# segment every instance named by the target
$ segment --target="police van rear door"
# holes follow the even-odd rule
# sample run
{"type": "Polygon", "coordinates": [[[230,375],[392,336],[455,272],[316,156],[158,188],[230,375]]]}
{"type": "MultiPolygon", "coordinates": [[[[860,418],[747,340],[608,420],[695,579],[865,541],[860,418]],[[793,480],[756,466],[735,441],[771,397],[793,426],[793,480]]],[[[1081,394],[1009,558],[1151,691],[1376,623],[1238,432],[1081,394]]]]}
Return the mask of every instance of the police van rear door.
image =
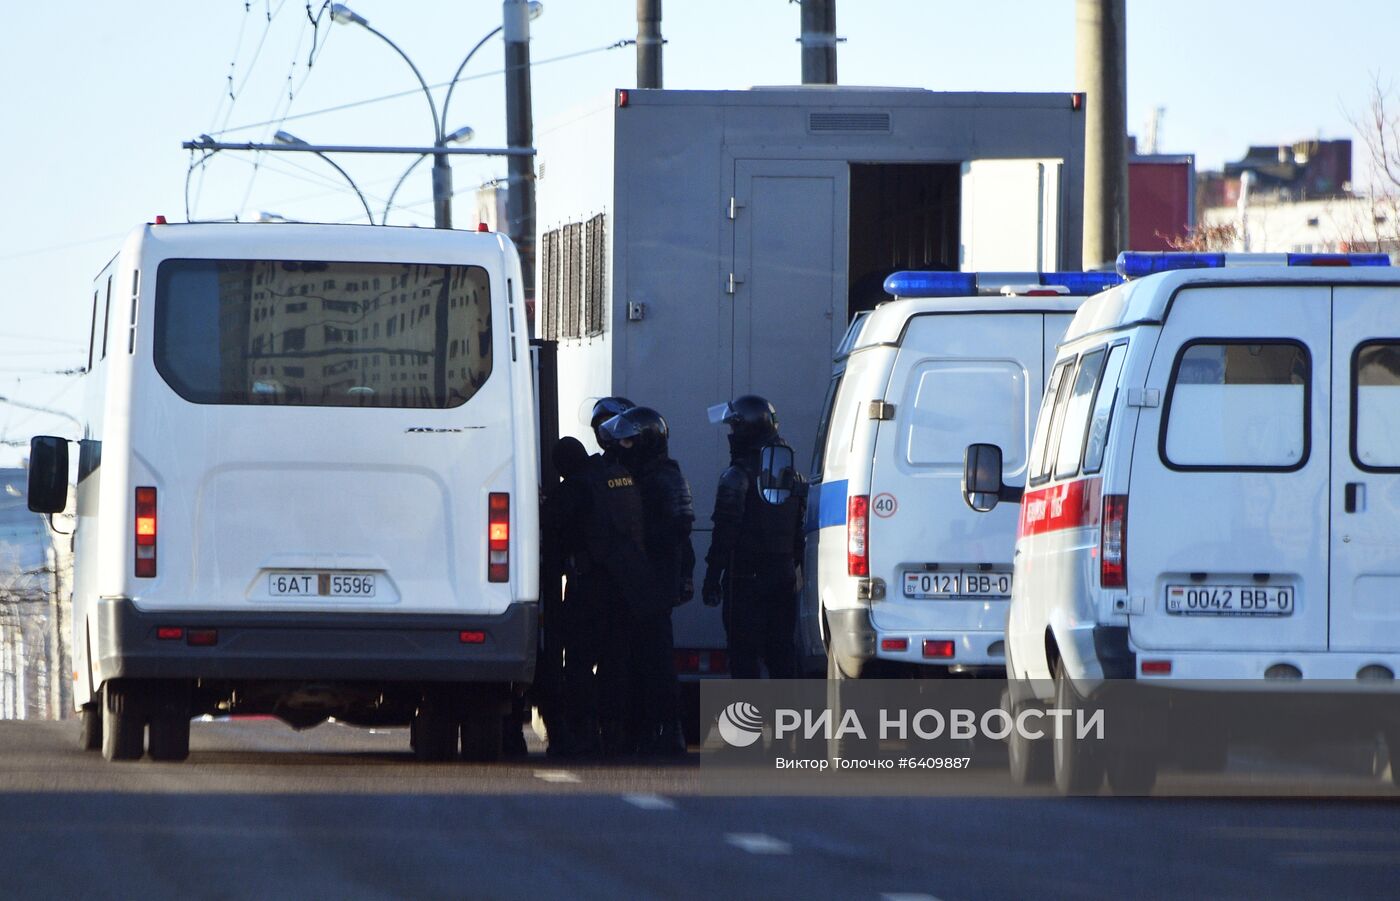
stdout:
{"type": "Polygon", "coordinates": [[[886,582],[886,600],[872,606],[872,618],[880,630],[928,629],[931,618],[938,628],[1000,631],[1006,624],[1003,603],[1010,598],[1012,553],[1019,507],[1005,504],[988,514],[973,513],[961,500],[960,489],[964,450],[969,443],[988,440],[1003,447],[1005,478],[1009,484],[1024,484],[1032,417],[1043,388],[1046,336],[1045,314],[1034,312],[923,314],[909,321],[884,399],[887,406],[870,413],[880,417],[873,457],[869,506],[870,574],[886,582]]]}

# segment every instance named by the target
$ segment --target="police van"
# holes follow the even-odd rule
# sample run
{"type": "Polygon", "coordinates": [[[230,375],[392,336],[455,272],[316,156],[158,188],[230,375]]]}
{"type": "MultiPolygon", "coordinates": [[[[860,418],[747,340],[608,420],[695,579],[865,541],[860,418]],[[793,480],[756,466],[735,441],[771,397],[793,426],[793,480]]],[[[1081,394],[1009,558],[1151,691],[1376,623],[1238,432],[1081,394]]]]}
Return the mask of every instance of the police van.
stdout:
{"type": "MultiPolygon", "coordinates": [[[[1400,360],[1400,277],[1383,254],[1127,254],[1118,259],[1126,284],[1085,301],[1067,331],[1049,375],[1029,457],[1029,476],[1020,504],[1006,659],[1014,705],[1076,706],[1120,680],[1165,687],[1240,686],[1284,690],[1332,679],[1328,688],[1354,692],[1392,685],[1400,661],[1400,360]]],[[[1136,760],[1098,753],[1070,736],[1034,742],[1012,733],[1012,774],[1022,781],[1052,774],[1063,791],[1095,791],[1107,770],[1113,788],[1149,789],[1160,761],[1152,748],[1138,748],[1136,760]]],[[[969,505],[988,511],[1018,494],[1002,485],[1026,469],[1018,443],[1007,448],[990,438],[967,449],[964,491],[969,505]]],[[[1224,739],[1209,756],[1224,766],[1224,739]]]]}
{"type": "Polygon", "coordinates": [[[884,288],[897,298],[855,318],[837,352],[816,442],[809,497],[800,630],[804,660],[826,660],[828,677],[833,680],[956,672],[1002,674],[1005,617],[1013,580],[1010,562],[1016,515],[1008,510],[981,517],[965,509],[959,494],[963,452],[970,436],[995,434],[1007,449],[1007,478],[1021,478],[1027,466],[1030,429],[1054,347],[1085,295],[1121,281],[1114,273],[1028,273],[903,272],[890,275],[884,288]]]}
{"type": "MultiPolygon", "coordinates": [[[[423,229],[297,224],[165,224],[161,221],[135,229],[94,283],[82,437],[78,448],[73,609],[74,693],[84,747],[118,760],[144,756],[168,761],[188,755],[191,717],[270,713],[301,729],[328,719],[366,726],[412,725],[412,742],[420,759],[491,758],[501,751],[502,715],[513,687],[533,678],[538,585],[537,440],[520,266],[514,247],[501,235],[423,229]]],[[[41,513],[61,510],[69,476],[67,441],[41,436],[31,443],[30,506],[41,513]]]]}

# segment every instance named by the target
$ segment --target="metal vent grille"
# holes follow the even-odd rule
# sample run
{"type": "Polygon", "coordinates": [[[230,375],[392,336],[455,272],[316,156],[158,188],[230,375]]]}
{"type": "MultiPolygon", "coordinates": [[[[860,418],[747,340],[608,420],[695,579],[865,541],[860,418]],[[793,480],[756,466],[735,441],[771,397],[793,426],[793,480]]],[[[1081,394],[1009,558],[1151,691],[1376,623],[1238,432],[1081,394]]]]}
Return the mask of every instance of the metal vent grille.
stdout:
{"type": "Polygon", "coordinates": [[[562,319],[560,325],[560,336],[564,338],[579,338],[581,334],[581,322],[583,291],[583,222],[564,225],[562,242],[563,278],[562,319]]]}
{"type": "Polygon", "coordinates": [[[560,229],[555,229],[543,235],[542,248],[542,282],[540,296],[539,321],[539,333],[543,339],[553,341],[558,340],[560,319],[561,281],[560,229]]]}
{"type": "Polygon", "coordinates": [[[810,133],[875,133],[886,134],[891,132],[891,115],[886,112],[811,112],[809,116],[808,129],[810,133]]]}
{"type": "Polygon", "coordinates": [[[605,315],[605,222],[603,214],[597,214],[586,222],[584,239],[587,262],[586,266],[584,296],[584,332],[589,337],[601,335],[604,331],[605,315]]]}

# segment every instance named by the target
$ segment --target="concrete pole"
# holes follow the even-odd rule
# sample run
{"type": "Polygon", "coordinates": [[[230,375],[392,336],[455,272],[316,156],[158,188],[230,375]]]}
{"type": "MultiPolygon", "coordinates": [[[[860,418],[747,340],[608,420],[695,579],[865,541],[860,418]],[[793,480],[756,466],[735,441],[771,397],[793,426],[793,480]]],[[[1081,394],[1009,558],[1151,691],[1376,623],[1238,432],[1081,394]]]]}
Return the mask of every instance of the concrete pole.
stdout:
{"type": "MultiPolygon", "coordinates": [[[[503,33],[505,50],[507,146],[511,148],[532,148],[533,144],[528,5],[526,0],[504,0],[503,11],[504,20],[503,33]]],[[[533,156],[513,155],[508,159],[507,233],[518,249],[522,268],[522,291],[527,303],[533,303],[535,279],[535,181],[533,156]]]]}
{"type": "Polygon", "coordinates": [[[1112,265],[1128,242],[1128,204],[1125,49],[1125,0],[1076,0],[1076,83],[1085,94],[1085,142],[1083,264],[1087,270],[1112,265]]]}
{"type": "Polygon", "coordinates": [[[661,34],[662,0],[637,0],[637,49],[636,53],[637,73],[637,87],[645,89],[651,88],[658,89],[663,88],[662,65],[662,50],[663,40],[661,34]]]}
{"type": "Polygon", "coordinates": [[[803,84],[826,84],[833,85],[837,83],[835,0],[801,0],[801,71],[803,84]]]}

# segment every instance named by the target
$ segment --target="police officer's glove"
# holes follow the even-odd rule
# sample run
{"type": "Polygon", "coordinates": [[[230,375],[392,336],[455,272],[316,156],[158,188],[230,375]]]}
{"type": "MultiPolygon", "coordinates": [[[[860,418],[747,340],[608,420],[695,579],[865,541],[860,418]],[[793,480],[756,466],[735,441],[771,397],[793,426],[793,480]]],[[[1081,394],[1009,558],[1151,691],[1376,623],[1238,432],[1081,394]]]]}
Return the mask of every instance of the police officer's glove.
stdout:
{"type": "Polygon", "coordinates": [[[720,580],[720,572],[716,570],[707,570],[702,589],[702,599],[705,606],[713,607],[722,604],[722,594],[720,580]]]}

